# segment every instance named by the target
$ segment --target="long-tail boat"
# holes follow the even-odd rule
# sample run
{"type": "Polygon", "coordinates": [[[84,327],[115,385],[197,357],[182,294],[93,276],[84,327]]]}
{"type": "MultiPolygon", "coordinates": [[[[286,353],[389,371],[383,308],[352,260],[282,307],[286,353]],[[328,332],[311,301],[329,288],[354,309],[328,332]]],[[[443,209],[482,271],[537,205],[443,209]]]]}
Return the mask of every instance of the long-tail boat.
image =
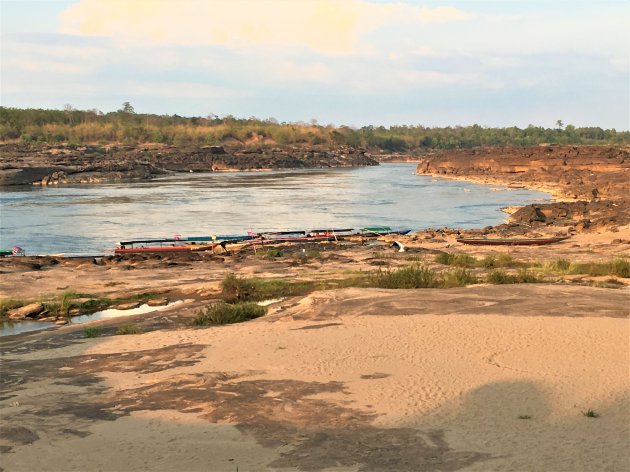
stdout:
{"type": "Polygon", "coordinates": [[[471,245],[481,245],[504,246],[530,246],[551,244],[563,241],[569,238],[567,235],[562,237],[532,238],[458,238],[455,240],[459,243],[471,245]]]}
{"type": "Polygon", "coordinates": [[[308,231],[304,230],[271,231],[263,232],[250,232],[246,235],[220,235],[183,237],[176,235],[172,238],[128,240],[119,242],[119,247],[113,251],[117,254],[176,252],[188,252],[214,250],[218,245],[227,251],[226,246],[238,247],[283,243],[304,243],[336,240],[340,238],[356,236],[365,237],[376,237],[391,234],[408,234],[410,229],[397,230],[384,226],[354,229],[350,228],[339,228],[317,229],[308,231]]]}

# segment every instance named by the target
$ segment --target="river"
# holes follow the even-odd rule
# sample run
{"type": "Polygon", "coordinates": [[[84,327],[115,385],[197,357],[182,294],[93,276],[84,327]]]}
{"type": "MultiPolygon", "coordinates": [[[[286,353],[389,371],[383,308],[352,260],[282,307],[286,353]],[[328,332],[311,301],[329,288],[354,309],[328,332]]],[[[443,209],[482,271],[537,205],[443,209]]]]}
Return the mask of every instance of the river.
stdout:
{"type": "Polygon", "coordinates": [[[415,175],[415,163],[390,163],[374,167],[290,170],[259,172],[175,174],[150,181],[76,185],[53,187],[4,187],[0,193],[0,240],[2,249],[20,246],[29,254],[66,253],[100,253],[111,251],[119,240],[179,235],[241,234],[251,230],[313,229],[317,227],[353,227],[383,225],[416,229],[447,227],[468,228],[499,224],[507,217],[499,208],[549,199],[549,194],[523,189],[509,189],[415,175]]]}

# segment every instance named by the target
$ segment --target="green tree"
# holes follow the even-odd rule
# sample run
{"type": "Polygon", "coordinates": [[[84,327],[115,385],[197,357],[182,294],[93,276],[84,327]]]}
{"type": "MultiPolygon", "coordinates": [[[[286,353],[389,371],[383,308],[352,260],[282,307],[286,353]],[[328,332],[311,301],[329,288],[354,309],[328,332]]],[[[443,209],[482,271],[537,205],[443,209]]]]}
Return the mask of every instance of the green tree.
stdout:
{"type": "Polygon", "coordinates": [[[116,110],[120,113],[135,114],[135,110],[133,106],[130,104],[131,103],[127,101],[122,104],[122,108],[118,110],[116,110]]]}

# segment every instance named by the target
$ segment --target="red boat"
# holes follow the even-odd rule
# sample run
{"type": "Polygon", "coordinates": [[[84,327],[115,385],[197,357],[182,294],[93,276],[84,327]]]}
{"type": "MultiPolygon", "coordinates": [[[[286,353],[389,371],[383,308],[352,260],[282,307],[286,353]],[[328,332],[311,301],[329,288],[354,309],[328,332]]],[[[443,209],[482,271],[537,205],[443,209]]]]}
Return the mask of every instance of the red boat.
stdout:
{"type": "Polygon", "coordinates": [[[191,252],[195,246],[187,245],[182,246],[158,246],[140,247],[118,248],[114,249],[114,253],[118,254],[135,253],[165,252],[191,252]]]}
{"type": "Polygon", "coordinates": [[[505,246],[522,246],[545,245],[563,241],[569,238],[568,235],[564,237],[536,238],[496,238],[492,239],[486,238],[458,238],[456,239],[458,243],[473,245],[482,245],[505,246]]]}

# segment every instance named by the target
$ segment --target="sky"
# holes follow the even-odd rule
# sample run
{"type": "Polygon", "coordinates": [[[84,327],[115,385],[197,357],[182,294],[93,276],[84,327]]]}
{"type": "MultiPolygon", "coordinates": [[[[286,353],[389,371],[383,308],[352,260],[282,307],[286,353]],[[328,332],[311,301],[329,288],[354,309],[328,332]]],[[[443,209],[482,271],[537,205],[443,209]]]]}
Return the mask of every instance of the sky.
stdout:
{"type": "Polygon", "coordinates": [[[0,0],[1,32],[0,103],[7,107],[61,109],[67,104],[79,109],[117,110],[128,100],[138,113],[274,118],[281,122],[301,121],[350,126],[383,125],[465,126],[475,124],[492,127],[535,126],[554,127],[557,120],[576,125],[629,130],[630,1],[622,0],[485,0],[406,0],[0,0]]]}

